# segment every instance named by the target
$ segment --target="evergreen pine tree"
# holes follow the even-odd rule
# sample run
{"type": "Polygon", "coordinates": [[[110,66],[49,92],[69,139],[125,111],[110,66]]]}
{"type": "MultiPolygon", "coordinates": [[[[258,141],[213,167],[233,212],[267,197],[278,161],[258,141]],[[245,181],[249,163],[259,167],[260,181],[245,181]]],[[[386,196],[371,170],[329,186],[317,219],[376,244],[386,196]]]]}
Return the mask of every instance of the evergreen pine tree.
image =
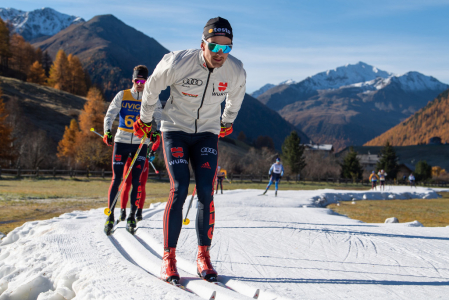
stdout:
{"type": "Polygon", "coordinates": [[[36,84],[44,85],[46,81],[46,79],[45,72],[41,64],[36,60],[30,68],[27,78],[27,82],[38,83],[36,84]]]}
{"type": "Polygon", "coordinates": [[[383,169],[388,175],[386,176],[391,179],[395,179],[397,175],[398,169],[399,167],[397,162],[398,158],[396,155],[394,148],[392,147],[389,141],[387,141],[385,145],[381,150],[381,156],[379,161],[376,166],[376,167],[378,171],[383,169]]]}
{"type": "Polygon", "coordinates": [[[65,91],[69,91],[70,87],[69,81],[70,77],[70,73],[68,60],[65,52],[62,49],[57,52],[56,58],[53,64],[50,69],[49,84],[53,87],[57,89],[65,91]]]}
{"type": "Polygon", "coordinates": [[[306,165],[304,155],[304,146],[300,146],[300,138],[296,131],[292,131],[290,135],[284,140],[282,147],[282,154],[284,162],[290,167],[292,173],[299,174],[306,165]]]}
{"type": "Polygon", "coordinates": [[[350,178],[354,181],[362,177],[363,172],[363,168],[360,163],[359,159],[357,157],[357,153],[352,146],[351,146],[341,165],[342,168],[341,173],[342,178],[350,178]]]}
{"type": "Polygon", "coordinates": [[[425,161],[419,161],[415,166],[415,174],[416,180],[423,181],[431,178],[432,176],[432,167],[425,161]]]}
{"type": "Polygon", "coordinates": [[[8,62],[12,55],[10,48],[10,38],[9,33],[10,33],[8,28],[1,18],[0,19],[0,69],[4,70],[8,69],[8,62]]]}
{"type": "Polygon", "coordinates": [[[52,64],[52,60],[47,50],[43,52],[42,63],[43,69],[44,67],[46,77],[48,78],[50,75],[50,69],[52,64]]]}

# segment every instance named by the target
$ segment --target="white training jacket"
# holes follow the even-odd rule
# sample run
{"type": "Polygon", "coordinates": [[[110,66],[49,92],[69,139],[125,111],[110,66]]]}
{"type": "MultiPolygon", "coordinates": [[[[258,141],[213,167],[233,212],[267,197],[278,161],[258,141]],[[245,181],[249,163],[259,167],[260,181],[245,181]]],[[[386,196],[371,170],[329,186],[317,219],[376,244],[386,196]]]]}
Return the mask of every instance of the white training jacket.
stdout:
{"type": "MultiPolygon", "coordinates": [[[[123,90],[117,93],[117,94],[111,102],[106,113],[104,120],[104,135],[107,131],[111,131],[112,126],[114,121],[122,108],[122,101],[124,92],[123,90]]],[[[114,142],[133,144],[140,144],[142,140],[131,132],[124,131],[119,128],[114,138],[114,142]]],[[[159,130],[160,124],[162,107],[158,98],[155,107],[155,111],[153,116],[159,130]]],[[[132,96],[137,100],[141,100],[143,92],[138,92],[132,87],[131,92],[132,96]]],[[[149,142],[147,140],[147,145],[149,142]]]]}
{"type": "Polygon", "coordinates": [[[221,119],[222,123],[233,123],[240,109],[246,91],[246,74],[242,62],[230,55],[220,68],[215,68],[212,72],[208,69],[201,49],[191,49],[189,50],[177,51],[166,54],[156,67],[150,79],[146,82],[143,94],[140,116],[143,122],[147,123],[151,121],[156,110],[160,92],[170,85],[171,90],[170,96],[162,113],[161,132],[176,131],[182,131],[188,133],[210,132],[218,135],[221,127],[220,125],[221,103],[226,99],[226,105],[221,119]]]}

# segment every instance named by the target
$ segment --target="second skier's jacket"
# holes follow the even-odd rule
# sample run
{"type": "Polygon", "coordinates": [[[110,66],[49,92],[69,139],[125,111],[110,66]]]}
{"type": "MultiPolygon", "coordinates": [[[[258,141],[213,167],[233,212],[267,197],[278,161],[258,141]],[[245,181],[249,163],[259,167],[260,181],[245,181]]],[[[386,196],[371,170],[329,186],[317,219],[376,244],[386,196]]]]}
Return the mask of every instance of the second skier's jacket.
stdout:
{"type": "Polygon", "coordinates": [[[283,176],[284,171],[283,166],[284,165],[280,164],[274,163],[271,167],[269,171],[269,175],[274,174],[280,174],[280,176],[283,176]]]}
{"type": "MultiPolygon", "coordinates": [[[[116,142],[134,144],[139,144],[142,140],[133,134],[133,124],[140,112],[142,95],[142,92],[138,92],[134,89],[127,89],[129,90],[120,91],[114,98],[110,104],[104,119],[104,132],[111,131],[112,124],[119,113],[119,124],[117,133],[114,140],[116,142]]],[[[157,124],[160,124],[161,108],[160,102],[158,101],[155,109],[154,118],[157,124]]]]}
{"type": "Polygon", "coordinates": [[[242,63],[230,54],[227,59],[221,67],[209,71],[201,49],[190,49],[192,50],[177,51],[166,54],[156,67],[150,79],[146,82],[142,100],[141,118],[144,123],[150,122],[157,103],[160,92],[170,85],[170,96],[162,113],[161,132],[180,131],[191,133],[210,132],[216,134],[220,133],[220,125],[221,103],[226,99],[226,105],[221,118],[223,123],[233,123],[240,109],[245,94],[246,82],[246,74],[242,63]]]}

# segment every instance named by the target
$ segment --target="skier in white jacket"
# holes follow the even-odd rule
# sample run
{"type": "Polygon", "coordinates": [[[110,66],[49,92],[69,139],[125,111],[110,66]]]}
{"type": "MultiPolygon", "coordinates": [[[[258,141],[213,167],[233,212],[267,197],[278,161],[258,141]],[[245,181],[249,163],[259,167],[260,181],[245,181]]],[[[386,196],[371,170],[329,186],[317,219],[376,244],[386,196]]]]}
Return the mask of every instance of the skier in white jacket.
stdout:
{"type": "Polygon", "coordinates": [[[171,94],[162,113],[161,128],[164,154],[171,185],[170,193],[163,218],[164,242],[164,251],[161,272],[161,279],[174,283],[178,282],[180,278],[177,271],[175,251],[182,224],[182,207],[187,196],[190,179],[189,160],[194,171],[197,193],[199,202],[196,223],[198,242],[197,266],[199,275],[207,281],[217,281],[217,274],[210,261],[209,249],[212,241],[215,219],[215,211],[213,199],[213,185],[216,174],[218,154],[218,138],[232,133],[232,125],[239,111],[245,94],[246,82],[246,74],[240,61],[229,54],[232,48],[233,31],[229,22],[220,17],[209,20],[204,28],[200,49],[195,49],[172,52],[164,56],[145,85],[140,117],[134,124],[135,133],[142,136],[151,132],[151,119],[157,107],[157,101],[161,91],[170,86],[171,94]],[[221,115],[221,104],[226,101],[225,109],[221,115]]]}

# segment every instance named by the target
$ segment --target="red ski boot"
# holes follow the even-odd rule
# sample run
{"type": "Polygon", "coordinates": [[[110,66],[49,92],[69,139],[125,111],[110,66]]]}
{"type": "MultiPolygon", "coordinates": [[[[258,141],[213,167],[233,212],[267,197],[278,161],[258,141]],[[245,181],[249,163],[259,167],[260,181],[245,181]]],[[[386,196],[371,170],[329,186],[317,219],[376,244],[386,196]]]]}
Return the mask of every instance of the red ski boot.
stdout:
{"type": "Polygon", "coordinates": [[[179,273],[177,272],[176,261],[176,256],[175,252],[176,248],[165,248],[164,251],[162,264],[161,271],[161,279],[168,282],[176,284],[178,284],[180,279],[179,273]]]}
{"type": "Polygon", "coordinates": [[[208,246],[198,246],[197,265],[197,271],[199,276],[207,281],[212,282],[216,282],[217,280],[217,273],[214,269],[211,263],[210,258],[209,251],[210,247],[208,246]]]}

